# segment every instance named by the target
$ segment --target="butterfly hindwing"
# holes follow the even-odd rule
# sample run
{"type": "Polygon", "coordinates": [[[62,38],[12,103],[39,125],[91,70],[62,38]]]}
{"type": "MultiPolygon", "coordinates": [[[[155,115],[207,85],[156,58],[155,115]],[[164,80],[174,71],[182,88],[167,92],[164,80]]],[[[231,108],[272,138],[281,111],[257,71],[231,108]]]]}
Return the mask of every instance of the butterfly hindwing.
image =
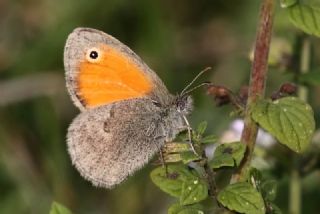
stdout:
{"type": "Polygon", "coordinates": [[[158,109],[150,103],[146,105],[150,101],[147,99],[135,99],[129,101],[123,101],[108,105],[90,109],[79,114],[69,127],[67,138],[69,152],[73,163],[80,172],[82,176],[89,180],[95,185],[110,188],[121,182],[127,177],[145,165],[164,143],[165,139],[165,129],[158,109]]]}

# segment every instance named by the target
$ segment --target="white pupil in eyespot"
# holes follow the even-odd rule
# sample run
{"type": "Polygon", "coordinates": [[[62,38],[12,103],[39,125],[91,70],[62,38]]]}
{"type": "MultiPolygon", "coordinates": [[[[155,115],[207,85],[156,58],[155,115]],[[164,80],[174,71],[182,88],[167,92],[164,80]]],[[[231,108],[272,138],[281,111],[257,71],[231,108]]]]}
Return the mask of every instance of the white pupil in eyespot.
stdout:
{"type": "Polygon", "coordinates": [[[98,57],[98,52],[96,51],[91,51],[89,56],[90,56],[91,59],[97,59],[98,57]]]}

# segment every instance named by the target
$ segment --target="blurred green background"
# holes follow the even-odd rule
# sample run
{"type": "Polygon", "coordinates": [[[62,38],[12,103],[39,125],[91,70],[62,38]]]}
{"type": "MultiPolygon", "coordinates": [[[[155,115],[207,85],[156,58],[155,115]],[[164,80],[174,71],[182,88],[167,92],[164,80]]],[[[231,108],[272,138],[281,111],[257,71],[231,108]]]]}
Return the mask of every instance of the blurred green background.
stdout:
{"type": "MultiPolygon", "coordinates": [[[[66,92],[62,57],[64,44],[68,34],[76,27],[90,27],[99,29],[114,36],[134,50],[153,69],[157,72],[172,93],[178,93],[200,71],[210,65],[213,69],[202,77],[200,81],[211,81],[220,85],[225,85],[235,90],[248,83],[250,67],[248,56],[254,41],[260,1],[254,0],[233,1],[217,0],[200,0],[196,1],[180,0],[107,0],[0,0],[0,210],[0,214],[23,213],[41,214],[48,213],[51,202],[55,200],[67,206],[76,213],[114,213],[118,214],[137,213],[165,213],[169,205],[174,199],[168,197],[152,184],[149,177],[149,171],[153,168],[151,164],[130,178],[123,184],[112,190],[96,188],[84,180],[72,166],[66,150],[65,136],[67,128],[71,121],[78,113],[66,92]]],[[[233,118],[229,117],[230,107],[217,108],[203,90],[194,91],[195,109],[191,117],[191,122],[194,126],[201,121],[208,120],[209,132],[219,134],[226,129],[233,118]]],[[[320,208],[316,201],[320,199],[320,170],[315,170],[313,176],[306,181],[306,188],[303,194],[305,213],[320,213],[320,208]]],[[[290,45],[295,38],[298,31],[291,26],[282,11],[278,8],[275,23],[274,36],[284,38],[290,45]]],[[[290,80],[291,76],[280,72],[278,68],[271,68],[267,89],[269,95],[284,81],[290,80]]],[[[281,184],[277,201],[282,209],[287,210],[288,184],[288,175],[279,171],[278,178],[281,184]]],[[[320,103],[319,88],[311,88],[311,102],[318,116],[320,103]]],[[[313,40],[314,64],[319,58],[319,41],[313,40]]]]}

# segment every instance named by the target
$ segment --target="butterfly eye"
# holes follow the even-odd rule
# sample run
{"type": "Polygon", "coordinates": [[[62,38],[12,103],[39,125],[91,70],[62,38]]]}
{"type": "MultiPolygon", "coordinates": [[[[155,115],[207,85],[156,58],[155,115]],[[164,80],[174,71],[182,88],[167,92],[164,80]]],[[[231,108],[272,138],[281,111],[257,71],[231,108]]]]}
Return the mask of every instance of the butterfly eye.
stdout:
{"type": "Polygon", "coordinates": [[[92,48],[88,50],[86,56],[87,60],[92,63],[94,63],[98,61],[99,61],[99,60],[101,57],[100,50],[96,48],[92,48]]]}

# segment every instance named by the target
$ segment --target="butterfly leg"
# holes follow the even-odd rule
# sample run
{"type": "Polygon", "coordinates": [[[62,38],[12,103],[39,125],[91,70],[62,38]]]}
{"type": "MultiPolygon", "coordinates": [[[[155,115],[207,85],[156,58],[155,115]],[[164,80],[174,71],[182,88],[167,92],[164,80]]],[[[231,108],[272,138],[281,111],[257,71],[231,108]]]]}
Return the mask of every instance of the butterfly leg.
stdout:
{"type": "MultiPolygon", "coordinates": [[[[154,135],[154,139],[157,140],[161,139],[162,137],[164,140],[165,136],[164,133],[165,131],[162,125],[160,131],[156,128],[160,126],[155,125],[159,123],[157,120],[156,122],[152,122],[149,127],[147,131],[146,130],[146,135],[149,136],[150,136],[154,135]],[[156,131],[157,130],[159,131],[156,131]]],[[[166,165],[163,153],[162,146],[158,144],[156,144],[157,148],[158,148],[159,152],[160,161],[162,166],[165,170],[166,176],[168,176],[168,172],[167,163],[166,165]]]]}
{"type": "Polygon", "coordinates": [[[165,169],[165,172],[167,178],[169,174],[168,172],[168,168],[163,155],[163,152],[162,147],[159,151],[159,155],[162,167],[165,169]]]}
{"type": "Polygon", "coordinates": [[[192,129],[186,117],[184,115],[183,118],[186,124],[188,133],[188,142],[191,148],[191,149],[195,155],[199,156],[199,155],[196,151],[193,144],[192,137],[192,129]]]}

